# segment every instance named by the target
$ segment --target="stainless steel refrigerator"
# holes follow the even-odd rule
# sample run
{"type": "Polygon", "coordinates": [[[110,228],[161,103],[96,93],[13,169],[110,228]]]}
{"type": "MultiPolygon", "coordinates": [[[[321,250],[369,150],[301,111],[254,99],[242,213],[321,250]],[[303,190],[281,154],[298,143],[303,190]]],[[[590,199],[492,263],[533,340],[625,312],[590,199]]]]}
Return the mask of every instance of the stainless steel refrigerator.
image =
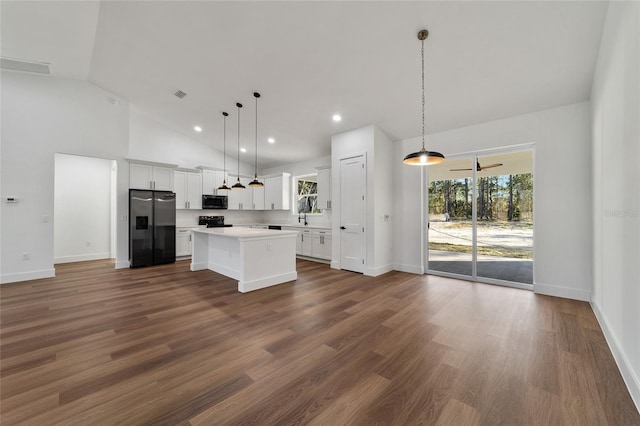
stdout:
{"type": "Polygon", "coordinates": [[[136,267],[175,262],[175,241],[176,203],[175,193],[166,191],[135,190],[131,189],[129,193],[129,255],[131,267],[136,267]]]}

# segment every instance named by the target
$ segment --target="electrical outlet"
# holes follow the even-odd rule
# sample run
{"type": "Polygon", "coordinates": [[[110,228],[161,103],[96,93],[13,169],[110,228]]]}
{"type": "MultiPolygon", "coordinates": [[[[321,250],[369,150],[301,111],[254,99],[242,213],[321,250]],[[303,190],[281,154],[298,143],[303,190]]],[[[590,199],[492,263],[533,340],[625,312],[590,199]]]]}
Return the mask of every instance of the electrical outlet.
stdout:
{"type": "Polygon", "coordinates": [[[91,246],[91,241],[86,241],[86,246],[89,247],[91,246]]]}
{"type": "Polygon", "coordinates": [[[22,255],[22,259],[25,260],[30,260],[30,253],[23,253],[22,255]]]}
{"type": "Polygon", "coordinates": [[[266,245],[267,251],[271,251],[271,247],[270,244],[268,244],[266,245]]]}
{"type": "Polygon", "coordinates": [[[122,215],[121,218],[122,221],[126,221],[128,220],[128,216],[126,215],[122,215]]]}
{"type": "Polygon", "coordinates": [[[42,215],[41,217],[41,221],[42,223],[46,223],[49,222],[49,216],[47,215],[42,215]]]}

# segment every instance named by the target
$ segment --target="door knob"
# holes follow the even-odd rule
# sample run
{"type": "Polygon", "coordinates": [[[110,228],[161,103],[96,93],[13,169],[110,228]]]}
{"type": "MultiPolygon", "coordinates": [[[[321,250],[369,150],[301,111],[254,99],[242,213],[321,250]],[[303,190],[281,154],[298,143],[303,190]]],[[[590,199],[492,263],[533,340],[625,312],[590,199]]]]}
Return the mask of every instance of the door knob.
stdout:
{"type": "Polygon", "coordinates": [[[345,230],[347,228],[343,226],[340,227],[341,230],[345,230]]]}

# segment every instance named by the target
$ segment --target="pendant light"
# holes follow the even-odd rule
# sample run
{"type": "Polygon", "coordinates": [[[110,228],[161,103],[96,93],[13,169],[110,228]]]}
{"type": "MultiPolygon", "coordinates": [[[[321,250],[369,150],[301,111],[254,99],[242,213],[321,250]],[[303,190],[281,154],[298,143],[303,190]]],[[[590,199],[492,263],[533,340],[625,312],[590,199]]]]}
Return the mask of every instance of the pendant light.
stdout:
{"type": "Polygon", "coordinates": [[[236,103],[236,105],[238,109],[238,120],[237,118],[238,126],[237,134],[238,150],[238,172],[237,181],[232,187],[233,190],[244,190],[245,186],[241,184],[239,171],[240,161],[239,157],[240,155],[240,108],[242,108],[242,104],[238,103],[236,103]]]}
{"type": "Polygon", "coordinates": [[[226,162],[226,118],[228,115],[227,111],[222,113],[223,117],[223,149],[224,155],[223,153],[224,177],[223,184],[219,187],[216,189],[219,191],[228,191],[232,188],[227,187],[226,176],[227,178],[226,162]]]}
{"type": "Polygon", "coordinates": [[[443,154],[433,151],[427,151],[425,148],[425,87],[424,64],[424,41],[428,36],[428,30],[422,30],[418,32],[417,36],[422,45],[421,49],[422,63],[422,147],[420,151],[408,154],[403,160],[403,164],[422,166],[436,164],[443,162],[445,158],[443,154]]]}
{"type": "Polygon", "coordinates": [[[254,92],[253,95],[255,98],[255,163],[254,176],[254,180],[247,184],[251,187],[264,187],[264,184],[258,180],[257,173],[257,160],[258,138],[257,136],[258,132],[257,128],[258,118],[258,98],[260,97],[260,93],[254,92]]]}

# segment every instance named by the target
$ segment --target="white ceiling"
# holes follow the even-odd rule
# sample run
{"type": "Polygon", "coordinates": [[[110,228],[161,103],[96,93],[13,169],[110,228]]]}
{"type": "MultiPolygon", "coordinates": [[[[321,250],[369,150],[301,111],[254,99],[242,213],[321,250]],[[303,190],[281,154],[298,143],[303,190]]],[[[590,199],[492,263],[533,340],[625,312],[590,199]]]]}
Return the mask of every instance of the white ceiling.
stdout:
{"type": "MultiPolygon", "coordinates": [[[[241,140],[249,160],[253,157],[254,133],[254,91],[259,91],[259,168],[330,155],[330,135],[371,124],[379,125],[394,141],[420,135],[420,44],[415,33],[425,27],[431,32],[425,43],[427,134],[587,100],[608,3],[595,1],[509,2],[396,2],[233,2],[199,1],[18,2],[2,1],[2,56],[50,62],[55,76],[86,79],[124,98],[177,131],[222,148],[222,110],[230,113],[227,138],[235,142],[236,102],[243,102],[241,140]],[[172,94],[177,88],[189,94],[181,101],[172,94]],[[339,124],[330,119],[336,111],[344,117],[339,124]],[[205,129],[198,135],[191,130],[196,123],[205,129]],[[271,136],[277,139],[272,146],[265,139],[271,136]]],[[[436,147],[446,155],[449,147],[436,147]]]]}

